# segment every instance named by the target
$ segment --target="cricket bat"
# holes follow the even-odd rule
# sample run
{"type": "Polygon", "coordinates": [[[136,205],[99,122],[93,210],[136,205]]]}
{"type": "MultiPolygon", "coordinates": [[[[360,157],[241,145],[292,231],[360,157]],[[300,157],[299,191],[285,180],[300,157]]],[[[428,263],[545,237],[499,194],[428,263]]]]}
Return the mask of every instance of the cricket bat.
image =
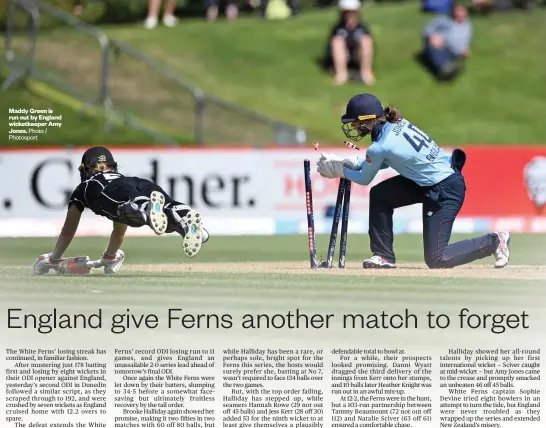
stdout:
{"type": "Polygon", "coordinates": [[[92,268],[99,268],[103,266],[100,260],[91,261],[88,256],[76,256],[62,259],[57,270],[58,274],[63,275],[69,274],[76,275],[82,275],[89,274],[92,268]]]}

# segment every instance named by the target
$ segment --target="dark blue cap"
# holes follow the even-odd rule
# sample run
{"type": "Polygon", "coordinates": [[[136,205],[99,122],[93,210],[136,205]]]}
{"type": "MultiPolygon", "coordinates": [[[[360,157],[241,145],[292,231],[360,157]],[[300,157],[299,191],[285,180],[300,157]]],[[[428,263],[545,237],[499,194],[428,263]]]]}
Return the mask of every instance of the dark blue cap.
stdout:
{"type": "Polygon", "coordinates": [[[342,116],[341,121],[344,123],[348,123],[360,120],[364,120],[378,118],[384,116],[384,109],[379,99],[375,96],[371,94],[358,94],[349,101],[346,108],[346,113],[342,116]]]}
{"type": "Polygon", "coordinates": [[[82,157],[82,162],[81,160],[82,165],[92,165],[97,164],[102,161],[108,165],[114,165],[116,163],[112,154],[107,148],[101,147],[92,147],[85,152],[82,157]]]}

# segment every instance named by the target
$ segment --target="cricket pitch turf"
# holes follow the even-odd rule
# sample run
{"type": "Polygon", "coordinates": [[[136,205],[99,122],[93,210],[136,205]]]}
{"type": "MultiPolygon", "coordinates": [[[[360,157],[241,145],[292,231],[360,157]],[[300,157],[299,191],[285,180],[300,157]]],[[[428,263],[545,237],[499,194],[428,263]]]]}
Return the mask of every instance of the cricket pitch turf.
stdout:
{"type": "MultiPolygon", "coordinates": [[[[443,270],[429,270],[423,262],[421,237],[417,235],[401,235],[394,237],[399,268],[390,270],[365,270],[361,268],[361,260],[369,255],[367,235],[350,235],[348,242],[346,269],[310,269],[306,236],[248,237],[212,237],[195,259],[186,258],[181,249],[181,240],[175,237],[127,238],[122,248],[126,251],[126,262],[117,274],[108,276],[98,269],[85,276],[60,276],[53,274],[37,277],[31,275],[32,262],[40,254],[52,250],[55,239],[1,239],[0,294],[3,298],[21,298],[28,302],[38,299],[76,299],[78,295],[92,293],[97,290],[108,295],[113,305],[117,299],[146,303],[168,301],[169,296],[182,295],[206,306],[210,303],[245,305],[261,301],[267,306],[289,302],[300,302],[308,304],[330,304],[336,302],[344,306],[412,301],[447,304],[480,301],[515,302],[533,295],[537,304],[541,304],[546,294],[546,235],[520,235],[512,236],[512,257],[509,265],[503,269],[493,269],[493,256],[459,268],[443,270]]],[[[76,238],[65,255],[88,255],[93,259],[98,258],[107,244],[107,238],[76,238]]],[[[317,240],[317,258],[327,255],[319,250],[327,247],[328,235],[318,235],[317,240]]],[[[458,235],[453,240],[463,239],[468,236],[458,235]]],[[[337,267],[337,250],[333,262],[337,267]]]]}

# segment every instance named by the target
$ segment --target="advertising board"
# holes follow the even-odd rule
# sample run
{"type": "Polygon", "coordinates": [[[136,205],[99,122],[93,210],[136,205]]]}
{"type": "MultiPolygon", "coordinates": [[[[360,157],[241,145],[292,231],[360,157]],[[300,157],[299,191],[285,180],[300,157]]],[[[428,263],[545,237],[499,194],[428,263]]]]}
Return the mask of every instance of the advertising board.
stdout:
{"type": "MultiPolygon", "coordinates": [[[[314,203],[317,233],[327,233],[331,224],[327,215],[328,209],[336,202],[337,180],[326,180],[316,173],[316,162],[320,153],[309,149],[268,148],[264,149],[240,148],[123,148],[113,151],[122,173],[147,178],[159,184],[176,200],[189,204],[202,212],[212,233],[225,235],[306,233],[303,159],[311,159],[314,203]]],[[[454,231],[467,232],[483,232],[500,227],[518,231],[546,231],[546,214],[543,208],[546,201],[546,148],[538,147],[465,147],[468,156],[464,172],[467,185],[467,197],[454,231]]],[[[78,168],[83,150],[59,149],[20,150],[7,149],[0,151],[0,178],[3,185],[0,194],[0,212],[1,236],[53,236],[60,230],[70,195],[79,182],[78,168]]],[[[366,234],[370,188],[375,184],[397,174],[391,169],[381,170],[370,186],[352,186],[350,232],[366,234]]],[[[395,210],[395,233],[421,232],[421,207],[417,205],[395,210]]],[[[86,235],[108,234],[111,226],[108,220],[86,213],[79,233],[86,235]]],[[[323,149],[348,156],[365,154],[337,147],[323,149]]],[[[146,228],[130,230],[132,234],[150,234],[146,228]]]]}

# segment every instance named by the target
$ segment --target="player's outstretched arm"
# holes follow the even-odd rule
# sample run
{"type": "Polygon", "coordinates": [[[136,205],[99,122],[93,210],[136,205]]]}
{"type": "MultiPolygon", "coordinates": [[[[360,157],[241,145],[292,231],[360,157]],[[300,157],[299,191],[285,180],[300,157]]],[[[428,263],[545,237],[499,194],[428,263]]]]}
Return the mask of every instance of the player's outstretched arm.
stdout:
{"type": "Polygon", "coordinates": [[[121,223],[113,222],[113,229],[110,237],[109,244],[104,254],[111,255],[115,255],[117,251],[121,248],[127,228],[127,225],[121,223]]]}
{"type": "Polygon", "coordinates": [[[366,154],[366,161],[362,163],[360,170],[354,170],[347,168],[344,169],[344,176],[349,180],[362,185],[369,185],[380,169],[385,169],[386,165],[382,148],[378,145],[374,145],[370,146],[366,154]]]}
{"type": "Polygon", "coordinates": [[[121,267],[125,258],[125,253],[120,249],[127,229],[127,225],[117,222],[113,222],[113,230],[110,237],[109,244],[106,250],[103,254],[100,260],[102,265],[105,266],[105,274],[111,274],[117,272],[121,267]]]}
{"type": "Polygon", "coordinates": [[[59,236],[55,247],[51,255],[52,262],[53,262],[62,258],[62,256],[72,241],[76,233],[81,217],[82,212],[74,205],[69,207],[63,227],[59,236]]]}
{"type": "Polygon", "coordinates": [[[81,210],[75,205],[73,205],[68,208],[66,219],[54,249],[52,253],[41,254],[35,261],[33,268],[33,273],[37,275],[42,275],[48,273],[51,269],[56,270],[58,269],[62,256],[70,244],[77,230],[81,216],[81,210]]]}

